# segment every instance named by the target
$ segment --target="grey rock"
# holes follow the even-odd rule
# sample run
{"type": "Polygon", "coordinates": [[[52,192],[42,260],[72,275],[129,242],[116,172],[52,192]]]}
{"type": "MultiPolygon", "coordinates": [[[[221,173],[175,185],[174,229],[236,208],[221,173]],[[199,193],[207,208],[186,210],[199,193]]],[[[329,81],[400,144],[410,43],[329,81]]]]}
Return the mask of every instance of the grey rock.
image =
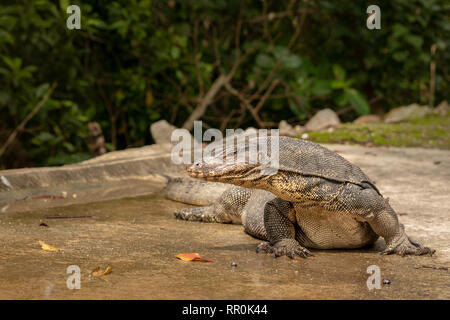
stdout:
{"type": "Polygon", "coordinates": [[[336,127],[340,125],[340,120],[337,114],[332,110],[327,108],[328,109],[323,109],[319,111],[309,120],[305,126],[306,131],[319,131],[327,129],[331,127],[336,127]]]}
{"type": "Polygon", "coordinates": [[[291,125],[284,120],[281,120],[279,124],[279,135],[282,136],[289,136],[294,137],[300,135],[305,131],[304,127],[297,125],[295,127],[291,125]]]}
{"type": "Polygon", "coordinates": [[[415,103],[413,104],[392,109],[385,117],[385,123],[394,123],[399,122],[413,118],[420,118],[425,116],[431,112],[431,109],[427,106],[422,106],[415,103]]]}
{"type": "Polygon", "coordinates": [[[165,120],[161,120],[154,123],[150,126],[150,131],[153,138],[156,144],[162,144],[171,143],[171,138],[172,132],[178,128],[174,126],[169,123],[165,120]]]}
{"type": "Polygon", "coordinates": [[[450,113],[450,106],[446,100],[443,100],[435,109],[435,111],[438,112],[439,115],[444,116],[450,113]]]}

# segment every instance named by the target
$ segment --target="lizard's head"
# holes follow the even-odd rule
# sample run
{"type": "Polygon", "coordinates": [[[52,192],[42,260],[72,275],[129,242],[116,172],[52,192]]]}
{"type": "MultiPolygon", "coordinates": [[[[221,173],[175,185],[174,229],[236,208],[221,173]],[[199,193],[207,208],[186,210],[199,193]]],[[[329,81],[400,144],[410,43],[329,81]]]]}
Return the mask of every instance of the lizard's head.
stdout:
{"type": "MultiPolygon", "coordinates": [[[[267,152],[262,152],[259,147],[262,143],[257,139],[250,139],[242,143],[233,144],[230,146],[215,149],[214,155],[203,157],[203,160],[197,162],[190,166],[187,170],[190,176],[193,177],[211,181],[233,184],[246,187],[257,187],[258,182],[266,179],[273,172],[273,163],[278,164],[278,157],[275,162],[274,159],[267,156],[267,152]]],[[[270,139],[264,139],[263,143],[267,143],[270,139]]]]}

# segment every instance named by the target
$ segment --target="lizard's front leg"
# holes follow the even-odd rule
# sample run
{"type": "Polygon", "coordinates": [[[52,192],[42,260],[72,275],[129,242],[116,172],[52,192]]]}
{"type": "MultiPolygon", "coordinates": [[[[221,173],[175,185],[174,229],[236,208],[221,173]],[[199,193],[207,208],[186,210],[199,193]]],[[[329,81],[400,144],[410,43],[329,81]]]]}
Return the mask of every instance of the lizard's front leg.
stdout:
{"type": "Polygon", "coordinates": [[[348,185],[341,196],[339,207],[344,208],[350,212],[359,215],[369,223],[373,231],[385,239],[386,245],[386,250],[382,253],[389,254],[396,253],[400,255],[417,255],[432,254],[436,251],[431,248],[423,246],[406,235],[403,224],[399,223],[397,215],[386,200],[373,189],[369,188],[362,189],[358,186],[352,185],[348,185]]]}
{"type": "Polygon", "coordinates": [[[266,203],[264,210],[264,224],[269,242],[262,243],[257,247],[256,252],[264,251],[270,253],[277,257],[285,255],[293,259],[297,255],[306,258],[313,255],[310,251],[300,245],[295,238],[295,227],[296,221],[294,208],[290,202],[277,198],[276,198],[266,203]]]}
{"type": "Polygon", "coordinates": [[[210,222],[225,223],[240,222],[243,208],[251,195],[252,191],[253,190],[239,187],[232,187],[223,192],[221,196],[216,200],[214,204],[210,206],[190,208],[182,210],[175,211],[174,214],[176,218],[184,220],[193,221],[210,222]]]}

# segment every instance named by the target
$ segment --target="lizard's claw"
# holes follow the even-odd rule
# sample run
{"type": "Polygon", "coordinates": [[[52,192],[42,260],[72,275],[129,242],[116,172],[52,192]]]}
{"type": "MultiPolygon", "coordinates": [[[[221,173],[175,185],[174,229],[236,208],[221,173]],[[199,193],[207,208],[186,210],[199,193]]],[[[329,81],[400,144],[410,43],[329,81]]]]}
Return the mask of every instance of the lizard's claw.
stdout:
{"type": "Polygon", "coordinates": [[[268,253],[272,253],[275,258],[285,255],[292,259],[297,255],[306,258],[314,255],[310,251],[303,247],[298,244],[298,242],[292,239],[284,239],[272,245],[268,242],[262,243],[257,246],[256,251],[258,253],[261,251],[268,253]]]}
{"type": "Polygon", "coordinates": [[[399,240],[395,241],[388,242],[386,250],[383,251],[382,254],[392,254],[396,253],[402,256],[409,255],[422,255],[429,254],[430,256],[434,254],[436,250],[430,249],[432,248],[422,246],[419,242],[413,240],[404,234],[399,240]]]}

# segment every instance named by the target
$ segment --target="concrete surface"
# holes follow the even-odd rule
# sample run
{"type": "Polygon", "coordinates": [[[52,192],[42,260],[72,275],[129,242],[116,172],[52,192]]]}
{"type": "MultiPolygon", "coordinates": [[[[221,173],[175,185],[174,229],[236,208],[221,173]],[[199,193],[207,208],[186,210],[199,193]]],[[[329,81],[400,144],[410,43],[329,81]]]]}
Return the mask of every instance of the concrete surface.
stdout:
{"type": "MultiPolygon", "coordinates": [[[[257,299],[449,299],[450,229],[450,152],[428,149],[370,148],[334,145],[329,147],[361,167],[376,183],[383,195],[387,197],[405,225],[408,235],[437,251],[433,257],[426,256],[416,257],[384,256],[377,253],[384,248],[384,240],[379,240],[374,247],[355,250],[314,250],[315,257],[291,260],[285,257],[275,259],[270,255],[256,254],[254,250],[259,241],[245,234],[239,225],[208,224],[180,221],[173,218],[172,211],[187,206],[164,199],[162,195],[162,183],[148,183],[147,196],[84,204],[77,204],[61,207],[33,209],[33,202],[21,212],[2,210],[0,216],[0,299],[257,299]],[[368,290],[366,283],[369,275],[366,271],[369,265],[379,265],[382,279],[391,281],[380,289],[368,290]],[[78,265],[81,270],[81,290],[69,290],[66,285],[68,265],[78,265]],[[211,263],[187,262],[176,259],[175,254],[198,251],[204,258],[215,260],[211,263]],[[111,265],[113,272],[100,278],[88,276],[97,265],[104,269],[111,265]],[[43,251],[35,238],[61,249],[58,253],[43,251]],[[47,219],[43,217],[56,215],[69,216],[92,216],[92,218],[66,219],[47,219]],[[50,227],[38,226],[43,221],[50,227]],[[230,266],[233,261],[238,267],[230,266]]],[[[130,180],[127,187],[132,190],[143,182],[130,180]]]]}
{"type": "Polygon", "coordinates": [[[152,145],[139,148],[134,148],[112,152],[77,164],[54,167],[17,169],[11,170],[0,170],[0,211],[17,212],[25,211],[34,208],[59,207],[73,204],[109,200],[148,194],[154,184],[162,185],[167,181],[165,175],[169,174],[172,176],[185,175],[184,165],[175,165],[171,160],[170,152],[172,145],[152,145]],[[53,199],[45,199],[45,197],[53,197],[53,199]]]}

